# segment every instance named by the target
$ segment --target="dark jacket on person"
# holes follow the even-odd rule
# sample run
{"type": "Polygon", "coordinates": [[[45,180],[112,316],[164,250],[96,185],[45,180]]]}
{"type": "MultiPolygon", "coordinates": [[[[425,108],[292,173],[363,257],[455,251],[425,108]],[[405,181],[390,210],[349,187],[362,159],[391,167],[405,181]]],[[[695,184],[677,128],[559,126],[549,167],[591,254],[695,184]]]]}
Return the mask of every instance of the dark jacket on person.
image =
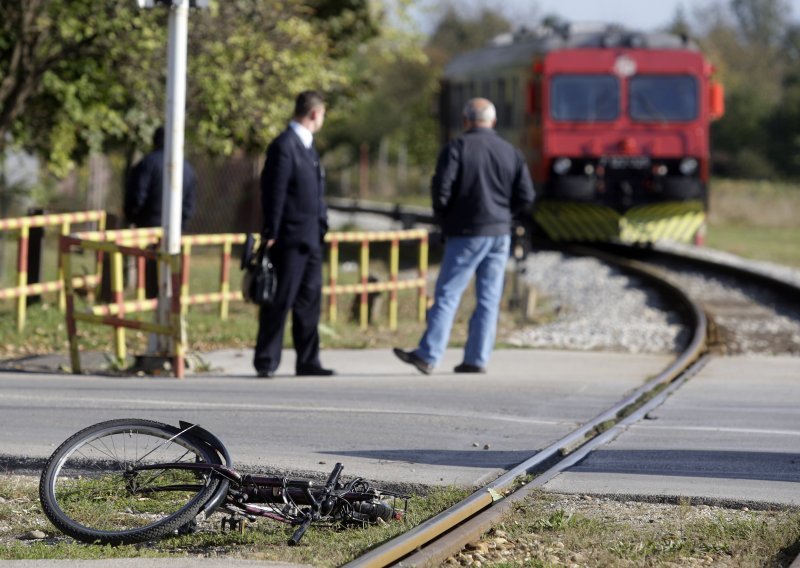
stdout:
{"type": "MultiPolygon", "coordinates": [[[[162,225],[162,206],[164,163],[164,149],[158,149],[148,154],[131,170],[126,185],[124,204],[124,211],[126,219],[138,227],[154,227],[162,225]]],[[[183,176],[182,223],[184,227],[194,213],[197,182],[196,174],[188,162],[184,161],[183,176]]]]}
{"type": "Polygon", "coordinates": [[[287,128],[268,147],[265,165],[261,177],[261,194],[264,224],[263,233],[267,239],[275,239],[278,247],[306,246],[319,249],[328,227],[326,203],[324,199],[325,177],[317,152],[314,148],[306,149],[299,137],[291,128],[287,128]]]}
{"type": "Polygon", "coordinates": [[[473,128],[448,143],[439,154],[436,170],[431,186],[433,209],[445,236],[496,236],[510,233],[513,217],[526,211],[533,203],[535,194],[529,171],[522,155],[514,146],[504,140],[491,128],[473,128]]]}

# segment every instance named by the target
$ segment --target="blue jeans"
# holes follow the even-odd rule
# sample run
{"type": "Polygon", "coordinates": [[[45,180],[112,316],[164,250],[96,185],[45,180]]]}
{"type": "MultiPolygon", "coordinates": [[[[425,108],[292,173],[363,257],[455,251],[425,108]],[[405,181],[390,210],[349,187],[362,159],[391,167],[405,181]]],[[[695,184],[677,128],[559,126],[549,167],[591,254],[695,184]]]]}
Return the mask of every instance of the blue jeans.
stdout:
{"type": "Polygon", "coordinates": [[[414,353],[430,364],[435,365],[440,361],[447,346],[452,326],[461,297],[473,274],[476,274],[476,307],[469,322],[468,333],[463,362],[481,367],[486,366],[494,346],[500,301],[502,296],[505,272],[510,250],[510,235],[498,236],[448,237],[445,246],[445,253],[435,290],[434,304],[428,312],[427,328],[414,353]]]}

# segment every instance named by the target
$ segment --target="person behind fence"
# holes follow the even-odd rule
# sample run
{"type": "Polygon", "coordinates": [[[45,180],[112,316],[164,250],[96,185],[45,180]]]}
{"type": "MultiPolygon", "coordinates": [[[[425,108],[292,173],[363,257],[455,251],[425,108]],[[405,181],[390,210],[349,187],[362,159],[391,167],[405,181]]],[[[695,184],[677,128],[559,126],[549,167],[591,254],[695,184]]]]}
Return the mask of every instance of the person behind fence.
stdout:
{"type": "Polygon", "coordinates": [[[394,354],[402,361],[411,365],[424,374],[429,374],[440,361],[446,348],[460,299],[473,274],[475,274],[476,306],[469,321],[468,334],[462,362],[453,369],[457,373],[485,373],[494,346],[500,301],[502,295],[506,265],[509,257],[512,220],[514,216],[526,212],[533,203],[535,194],[528,168],[521,153],[494,131],[496,112],[494,105],[486,98],[474,98],[467,103],[463,112],[464,133],[447,144],[440,152],[431,187],[433,210],[445,241],[445,251],[435,289],[434,302],[428,313],[427,327],[416,349],[409,351],[394,347],[394,354]]]}
{"type": "MultiPolygon", "coordinates": [[[[126,181],[123,207],[126,220],[138,228],[162,227],[162,202],[165,161],[164,143],[165,137],[164,127],[158,127],[153,134],[153,150],[149,153],[131,169],[126,181]]],[[[183,171],[182,206],[182,228],[184,228],[194,213],[197,188],[197,176],[191,165],[184,159],[183,171]]],[[[146,298],[158,297],[157,261],[147,260],[146,265],[146,298]]]]}
{"type": "Polygon", "coordinates": [[[263,238],[267,239],[269,254],[277,275],[277,287],[273,304],[260,307],[258,332],[253,362],[258,377],[273,377],[280,363],[285,325],[288,313],[292,311],[292,336],[296,357],[295,370],[297,375],[329,376],[335,374],[333,370],[322,367],[319,356],[320,340],[318,331],[321,309],[322,285],[323,240],[328,227],[326,203],[324,199],[325,181],[324,170],[313,144],[313,136],[323,125],[326,109],[323,97],[315,91],[304,91],[297,96],[293,118],[286,129],[269,144],[261,177],[261,193],[263,217],[263,238]]]}

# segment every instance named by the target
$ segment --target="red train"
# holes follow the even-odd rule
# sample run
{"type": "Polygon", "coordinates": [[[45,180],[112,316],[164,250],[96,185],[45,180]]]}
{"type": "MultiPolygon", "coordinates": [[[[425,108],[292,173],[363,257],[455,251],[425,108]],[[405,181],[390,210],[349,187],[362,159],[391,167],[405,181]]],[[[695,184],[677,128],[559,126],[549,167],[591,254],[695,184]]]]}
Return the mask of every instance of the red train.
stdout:
{"type": "Polygon", "coordinates": [[[554,240],[622,240],[632,242],[647,242],[662,239],[699,242],[703,236],[708,199],[710,123],[724,114],[723,87],[712,79],[713,67],[693,43],[676,35],[657,33],[641,34],[615,26],[571,26],[558,29],[548,27],[496,39],[491,46],[459,56],[449,63],[443,76],[440,115],[445,140],[461,131],[461,110],[467,100],[478,95],[491,99],[498,110],[498,132],[523,150],[530,166],[540,199],[534,213],[536,226],[554,240]]]}

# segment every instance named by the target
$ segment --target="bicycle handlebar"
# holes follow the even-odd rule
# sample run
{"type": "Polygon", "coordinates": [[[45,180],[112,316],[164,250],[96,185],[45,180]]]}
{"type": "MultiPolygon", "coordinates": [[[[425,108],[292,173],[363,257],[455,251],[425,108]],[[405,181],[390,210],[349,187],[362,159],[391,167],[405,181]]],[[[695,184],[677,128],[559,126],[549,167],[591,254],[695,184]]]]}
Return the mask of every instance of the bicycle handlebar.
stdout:
{"type": "Polygon", "coordinates": [[[339,478],[344,467],[342,463],[337,462],[334,467],[325,484],[326,490],[330,490],[334,488],[339,478]]]}

